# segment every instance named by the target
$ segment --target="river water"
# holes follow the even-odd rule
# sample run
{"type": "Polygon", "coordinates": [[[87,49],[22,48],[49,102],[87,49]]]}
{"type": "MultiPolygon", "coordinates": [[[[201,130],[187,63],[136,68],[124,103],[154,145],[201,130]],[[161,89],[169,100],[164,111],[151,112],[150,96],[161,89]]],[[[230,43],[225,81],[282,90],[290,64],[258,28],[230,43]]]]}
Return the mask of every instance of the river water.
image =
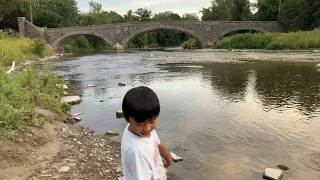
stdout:
{"type": "MultiPolygon", "coordinates": [[[[291,169],[285,172],[285,179],[310,180],[320,179],[320,74],[314,67],[313,63],[293,63],[265,62],[241,64],[214,63],[164,64],[147,60],[151,52],[138,53],[102,54],[78,57],[46,63],[57,73],[69,82],[71,87],[83,94],[83,103],[72,108],[72,113],[83,112],[81,124],[99,133],[103,133],[107,130],[118,130],[122,131],[126,124],[123,119],[116,119],[115,112],[121,108],[122,98],[130,88],[142,85],[150,87],[158,94],[161,105],[161,111],[157,131],[162,141],[167,145],[170,150],[183,157],[184,161],[172,165],[169,170],[181,179],[192,180],[251,180],[262,179],[262,171],[268,167],[275,168],[279,164],[284,164],[291,169]],[[88,84],[96,84],[97,88],[87,87],[88,84]],[[126,83],[124,87],[118,85],[118,83],[126,83]]],[[[176,53],[154,52],[155,56],[170,56],[176,53]]]]}

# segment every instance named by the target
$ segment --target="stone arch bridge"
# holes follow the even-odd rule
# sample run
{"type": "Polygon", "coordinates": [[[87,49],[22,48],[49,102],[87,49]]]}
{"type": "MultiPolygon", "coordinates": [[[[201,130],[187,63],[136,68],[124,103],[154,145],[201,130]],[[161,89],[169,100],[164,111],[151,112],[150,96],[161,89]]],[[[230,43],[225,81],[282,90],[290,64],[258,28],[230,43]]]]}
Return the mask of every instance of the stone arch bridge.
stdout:
{"type": "Polygon", "coordinates": [[[18,21],[20,37],[37,38],[42,38],[55,50],[62,50],[67,43],[74,38],[81,35],[93,35],[99,37],[110,45],[123,50],[128,44],[132,40],[136,37],[145,32],[161,29],[174,30],[184,32],[192,36],[198,40],[203,48],[213,47],[220,38],[229,33],[240,30],[251,30],[263,32],[285,32],[286,28],[282,23],[274,21],[177,21],[151,22],[136,22],[112,24],[108,24],[85,26],[50,28],[41,28],[34,25],[28,21],[23,17],[18,17],[18,21]]]}

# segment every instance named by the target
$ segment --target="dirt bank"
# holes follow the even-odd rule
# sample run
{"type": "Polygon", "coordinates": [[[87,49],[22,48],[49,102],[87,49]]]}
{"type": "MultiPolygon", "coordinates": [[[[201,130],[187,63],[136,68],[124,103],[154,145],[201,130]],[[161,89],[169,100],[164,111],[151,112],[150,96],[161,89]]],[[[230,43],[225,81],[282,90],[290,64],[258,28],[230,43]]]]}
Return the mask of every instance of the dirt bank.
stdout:
{"type": "MultiPolygon", "coordinates": [[[[77,125],[67,124],[56,119],[58,117],[53,113],[47,113],[51,119],[56,116],[54,121],[45,124],[43,127],[34,127],[28,126],[21,135],[10,140],[2,140],[0,143],[0,179],[13,179],[17,180],[32,179],[110,179],[122,179],[122,173],[120,161],[120,142],[113,139],[109,136],[101,135],[94,135],[94,133],[77,125]]],[[[59,116],[60,120],[67,118],[59,116]]]]}

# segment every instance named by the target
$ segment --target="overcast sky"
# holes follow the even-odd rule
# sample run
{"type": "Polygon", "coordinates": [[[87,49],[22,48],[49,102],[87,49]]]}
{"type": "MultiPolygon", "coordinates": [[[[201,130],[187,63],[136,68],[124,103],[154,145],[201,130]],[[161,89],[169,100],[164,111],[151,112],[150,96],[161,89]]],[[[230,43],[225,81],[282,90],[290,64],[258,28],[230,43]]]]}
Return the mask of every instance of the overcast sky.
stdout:
{"type": "MultiPolygon", "coordinates": [[[[211,3],[211,0],[77,0],[79,9],[83,12],[87,12],[89,11],[89,7],[88,2],[93,1],[101,3],[103,6],[103,10],[110,11],[115,11],[121,15],[125,14],[128,10],[135,10],[139,8],[146,8],[151,9],[153,13],[163,12],[167,11],[171,11],[177,13],[181,15],[184,13],[197,13],[197,15],[202,8],[203,7],[209,7],[211,3]]],[[[256,1],[254,0],[250,0],[251,2],[256,1]]]]}

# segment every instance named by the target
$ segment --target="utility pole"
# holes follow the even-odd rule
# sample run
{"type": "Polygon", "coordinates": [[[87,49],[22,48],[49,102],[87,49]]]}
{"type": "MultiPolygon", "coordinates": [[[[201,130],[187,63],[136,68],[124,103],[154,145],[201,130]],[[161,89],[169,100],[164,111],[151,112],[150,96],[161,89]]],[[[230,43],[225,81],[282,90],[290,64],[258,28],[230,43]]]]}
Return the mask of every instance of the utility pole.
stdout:
{"type": "Polygon", "coordinates": [[[32,24],[33,24],[33,20],[32,7],[32,0],[29,0],[30,10],[30,19],[32,24]]]}

